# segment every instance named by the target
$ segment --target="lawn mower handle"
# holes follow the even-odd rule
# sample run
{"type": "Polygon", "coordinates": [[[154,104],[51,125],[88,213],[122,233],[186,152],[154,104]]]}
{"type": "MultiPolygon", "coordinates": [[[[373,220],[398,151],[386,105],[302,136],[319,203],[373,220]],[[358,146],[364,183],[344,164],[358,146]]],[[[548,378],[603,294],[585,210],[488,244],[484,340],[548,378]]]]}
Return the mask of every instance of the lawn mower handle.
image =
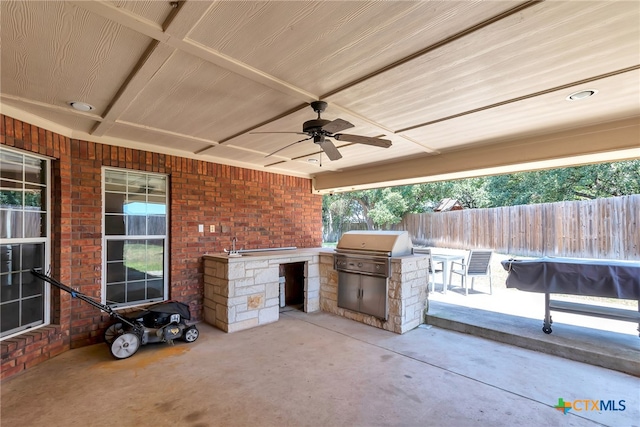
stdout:
{"type": "Polygon", "coordinates": [[[73,298],[78,298],[101,310],[107,312],[111,317],[115,317],[131,326],[135,328],[137,326],[114,311],[110,306],[99,303],[88,296],[75,290],[70,287],[65,285],[54,278],[37,271],[34,267],[30,271],[34,276],[51,284],[71,294],[73,298]]]}

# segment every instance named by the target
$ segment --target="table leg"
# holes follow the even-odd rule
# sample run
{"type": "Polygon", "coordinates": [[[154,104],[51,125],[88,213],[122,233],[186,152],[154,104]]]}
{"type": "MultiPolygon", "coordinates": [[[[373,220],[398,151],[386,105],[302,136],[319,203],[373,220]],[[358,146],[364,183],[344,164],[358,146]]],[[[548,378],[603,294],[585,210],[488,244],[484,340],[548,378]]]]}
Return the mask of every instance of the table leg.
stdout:
{"type": "Polygon", "coordinates": [[[549,334],[552,332],[551,323],[552,325],[550,310],[550,293],[546,291],[545,296],[545,315],[543,327],[542,329],[544,333],[549,334]]]}
{"type": "Polygon", "coordinates": [[[446,261],[442,261],[443,269],[443,293],[446,294],[448,286],[449,276],[449,262],[445,260],[446,261]]]}

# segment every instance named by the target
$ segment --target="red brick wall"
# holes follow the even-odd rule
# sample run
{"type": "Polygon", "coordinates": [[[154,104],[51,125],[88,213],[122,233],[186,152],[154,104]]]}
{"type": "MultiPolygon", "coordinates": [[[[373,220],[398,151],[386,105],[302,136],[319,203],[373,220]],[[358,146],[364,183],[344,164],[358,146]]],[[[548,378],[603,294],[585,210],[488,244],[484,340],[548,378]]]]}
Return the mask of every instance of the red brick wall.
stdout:
{"type": "MultiPolygon", "coordinates": [[[[61,282],[77,288],[84,294],[100,299],[102,267],[102,206],[101,183],[102,166],[107,166],[167,174],[170,182],[170,298],[189,303],[195,321],[202,319],[203,277],[201,256],[207,252],[219,252],[230,247],[232,237],[238,237],[238,247],[250,248],[287,246],[316,247],[321,246],[321,196],[313,194],[310,180],[132,149],[70,139],[0,114],[0,144],[53,157],[52,172],[52,272],[61,282]],[[205,233],[198,233],[198,224],[205,225],[205,233]],[[215,225],[215,233],[209,231],[210,225],[215,225]]],[[[68,349],[96,343],[102,340],[102,332],[109,322],[97,309],[63,292],[52,290],[52,325],[2,341],[2,379],[7,378],[68,349]]]]}

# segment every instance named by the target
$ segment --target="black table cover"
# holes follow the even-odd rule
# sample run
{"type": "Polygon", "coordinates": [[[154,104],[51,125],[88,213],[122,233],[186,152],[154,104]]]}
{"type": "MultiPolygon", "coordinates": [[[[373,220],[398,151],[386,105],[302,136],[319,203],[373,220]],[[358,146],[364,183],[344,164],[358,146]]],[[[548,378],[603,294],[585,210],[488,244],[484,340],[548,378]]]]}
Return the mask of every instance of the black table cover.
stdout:
{"type": "Polygon", "coordinates": [[[640,296],[640,262],[609,260],[544,257],[537,259],[516,260],[512,259],[501,261],[503,268],[509,272],[506,282],[507,288],[514,288],[525,291],[543,293],[554,293],[638,300],[640,296]]]}

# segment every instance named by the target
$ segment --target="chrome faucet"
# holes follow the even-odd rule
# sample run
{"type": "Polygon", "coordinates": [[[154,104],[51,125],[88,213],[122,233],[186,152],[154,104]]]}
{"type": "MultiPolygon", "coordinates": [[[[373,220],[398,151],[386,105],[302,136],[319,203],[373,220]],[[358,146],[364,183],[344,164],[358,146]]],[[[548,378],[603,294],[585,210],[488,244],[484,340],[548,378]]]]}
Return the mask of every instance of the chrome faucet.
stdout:
{"type": "Polygon", "coordinates": [[[237,249],[236,250],[237,237],[234,236],[231,241],[232,245],[231,246],[231,250],[224,249],[224,252],[229,254],[232,255],[236,255],[239,253],[237,249]]]}

